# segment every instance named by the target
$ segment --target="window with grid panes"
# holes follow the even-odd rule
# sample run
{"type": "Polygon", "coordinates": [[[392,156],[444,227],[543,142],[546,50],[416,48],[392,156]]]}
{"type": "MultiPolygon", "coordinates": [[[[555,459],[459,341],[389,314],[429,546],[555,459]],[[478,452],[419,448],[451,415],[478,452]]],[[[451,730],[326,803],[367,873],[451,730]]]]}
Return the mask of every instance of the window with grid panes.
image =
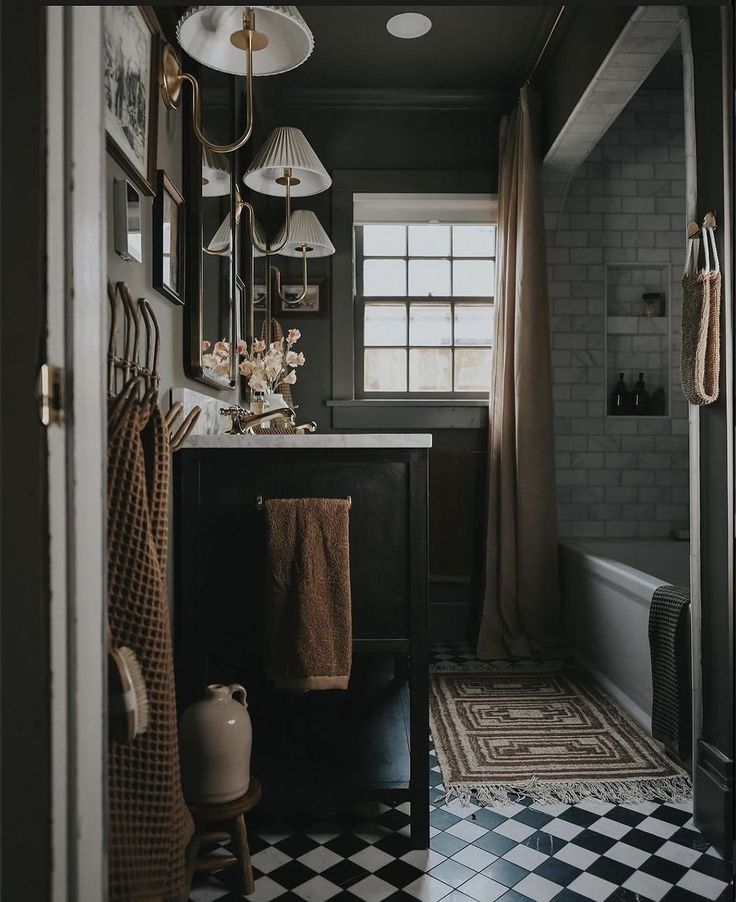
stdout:
{"type": "Polygon", "coordinates": [[[362,397],[481,397],[489,393],[494,326],[496,228],[494,223],[389,223],[355,225],[356,268],[357,390],[362,397]]]}

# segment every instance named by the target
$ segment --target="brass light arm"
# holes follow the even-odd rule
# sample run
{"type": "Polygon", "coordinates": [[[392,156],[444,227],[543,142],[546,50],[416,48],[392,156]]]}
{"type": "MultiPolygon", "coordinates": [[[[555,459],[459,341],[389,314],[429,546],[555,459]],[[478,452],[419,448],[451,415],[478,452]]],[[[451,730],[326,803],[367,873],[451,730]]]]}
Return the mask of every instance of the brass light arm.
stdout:
{"type": "Polygon", "coordinates": [[[280,270],[276,267],[272,266],[270,268],[271,272],[275,279],[276,290],[276,294],[283,304],[290,305],[298,304],[306,298],[308,290],[307,252],[312,249],[302,244],[299,248],[302,253],[302,291],[298,297],[288,299],[283,295],[282,288],[282,278],[280,270]]]}
{"type": "Polygon", "coordinates": [[[238,191],[238,205],[242,207],[247,208],[250,214],[249,219],[249,235],[253,248],[265,256],[272,256],[279,253],[288,243],[290,235],[291,203],[291,184],[295,181],[291,175],[291,170],[287,168],[284,171],[283,181],[285,188],[285,202],[286,224],[284,239],[277,247],[271,248],[260,245],[255,237],[254,225],[255,219],[255,211],[252,205],[247,201],[241,198],[238,191]]]}
{"type": "Polygon", "coordinates": [[[246,107],[247,111],[246,130],[240,137],[230,144],[220,145],[215,144],[208,139],[202,129],[202,108],[200,87],[196,78],[183,71],[178,55],[172,45],[167,43],[163,48],[161,70],[161,93],[166,106],[173,110],[178,109],[181,102],[181,87],[184,82],[189,82],[192,90],[192,126],[198,141],[214,153],[227,154],[235,151],[244,146],[252,135],[254,120],[253,95],[253,62],[254,36],[258,45],[255,49],[262,49],[264,36],[255,31],[253,23],[252,10],[244,13],[243,30],[236,33],[244,43],[246,55],[246,107]]]}

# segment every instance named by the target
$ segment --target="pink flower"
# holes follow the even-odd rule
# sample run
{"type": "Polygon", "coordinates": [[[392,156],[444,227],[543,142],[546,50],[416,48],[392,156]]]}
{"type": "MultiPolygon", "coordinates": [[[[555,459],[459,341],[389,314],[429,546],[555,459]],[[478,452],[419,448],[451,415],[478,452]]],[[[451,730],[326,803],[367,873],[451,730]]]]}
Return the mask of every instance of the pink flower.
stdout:
{"type": "Polygon", "coordinates": [[[277,340],[279,341],[273,341],[270,345],[270,349],[273,351],[280,351],[281,349],[282,344],[281,340],[277,340]]]}
{"type": "Polygon", "coordinates": [[[280,384],[286,384],[293,385],[297,380],[297,376],[294,370],[292,371],[282,379],[280,384]]]}
{"type": "Polygon", "coordinates": [[[266,344],[264,340],[260,339],[256,339],[253,343],[253,353],[260,353],[266,350],[266,344]]]}
{"type": "Polygon", "coordinates": [[[230,352],[229,343],[224,340],[219,340],[215,345],[213,351],[214,355],[218,357],[224,358],[228,357],[230,352]]]}
{"type": "Polygon", "coordinates": [[[236,349],[237,347],[237,352],[239,356],[244,356],[247,352],[247,346],[244,340],[241,339],[237,341],[236,349]]]}
{"type": "Polygon", "coordinates": [[[286,339],[288,344],[292,345],[298,341],[301,337],[301,332],[297,329],[290,329],[286,339]]]}
{"type": "Polygon", "coordinates": [[[210,348],[211,344],[212,343],[208,340],[203,340],[201,343],[201,348],[204,352],[210,348]]]}
{"type": "Polygon", "coordinates": [[[286,361],[288,365],[295,367],[304,365],[305,361],[305,355],[301,352],[297,354],[296,352],[292,351],[288,351],[286,357],[286,361]]]}

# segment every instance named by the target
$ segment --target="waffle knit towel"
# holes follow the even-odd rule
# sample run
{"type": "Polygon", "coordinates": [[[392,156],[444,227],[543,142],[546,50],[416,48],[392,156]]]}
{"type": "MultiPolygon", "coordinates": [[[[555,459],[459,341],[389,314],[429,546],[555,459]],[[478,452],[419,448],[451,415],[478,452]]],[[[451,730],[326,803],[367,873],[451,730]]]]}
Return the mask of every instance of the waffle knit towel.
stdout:
{"type": "Polygon", "coordinates": [[[279,687],[300,691],[319,689],[347,689],[351,669],[352,641],[349,535],[349,503],[347,499],[270,499],[264,502],[267,537],[267,561],[264,654],[266,673],[279,687]]]}
{"type": "Polygon", "coordinates": [[[687,612],[690,602],[689,588],[667,585],[662,585],[655,590],[650,607],[649,630],[653,688],[652,735],[683,760],[687,759],[690,751],[691,741],[689,634],[687,612]]]}

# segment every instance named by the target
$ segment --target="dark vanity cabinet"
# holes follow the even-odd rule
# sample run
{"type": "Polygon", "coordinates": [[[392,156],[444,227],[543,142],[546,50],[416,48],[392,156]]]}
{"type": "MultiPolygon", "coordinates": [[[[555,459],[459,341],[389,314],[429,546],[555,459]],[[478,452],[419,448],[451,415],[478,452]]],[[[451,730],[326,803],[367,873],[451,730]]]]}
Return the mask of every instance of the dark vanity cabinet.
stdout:
{"type": "Polygon", "coordinates": [[[377,795],[393,800],[410,798],[412,844],[421,849],[428,845],[428,750],[427,496],[428,436],[377,436],[240,437],[228,436],[196,436],[175,458],[175,647],[177,686],[180,710],[199,697],[207,683],[238,681],[246,686],[254,733],[253,770],[264,784],[264,796],[307,803],[314,799],[364,800],[377,795]],[[257,503],[258,499],[298,497],[350,497],[350,559],[354,653],[349,690],[296,694],[277,689],[264,679],[262,666],[265,559],[265,518],[257,503]]]}

